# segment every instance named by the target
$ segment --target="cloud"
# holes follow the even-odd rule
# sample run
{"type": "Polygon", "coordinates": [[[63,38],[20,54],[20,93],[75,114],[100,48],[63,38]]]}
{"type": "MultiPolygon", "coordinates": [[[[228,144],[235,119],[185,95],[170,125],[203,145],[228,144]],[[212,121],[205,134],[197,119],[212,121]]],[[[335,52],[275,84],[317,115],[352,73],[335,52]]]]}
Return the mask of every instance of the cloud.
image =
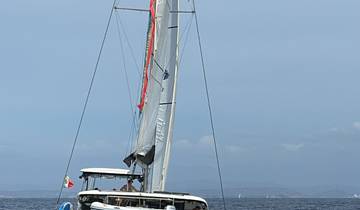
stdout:
{"type": "Polygon", "coordinates": [[[234,145],[228,145],[226,146],[225,147],[226,151],[232,153],[237,153],[241,151],[243,149],[241,147],[234,145]]]}
{"type": "Polygon", "coordinates": [[[357,121],[353,123],[353,128],[358,129],[356,130],[360,130],[360,122],[357,121]]]}
{"type": "MultiPolygon", "coordinates": [[[[213,137],[210,135],[205,135],[195,140],[183,139],[175,140],[174,143],[174,148],[176,152],[179,152],[184,153],[186,150],[186,154],[196,153],[198,154],[199,152],[204,155],[208,157],[210,154],[211,158],[214,153],[214,146],[213,137]]],[[[243,152],[246,152],[252,149],[247,146],[239,145],[235,143],[236,144],[224,144],[224,142],[219,142],[217,146],[218,146],[219,153],[222,155],[229,154],[234,155],[239,154],[243,152]]]]}
{"type": "Polygon", "coordinates": [[[212,145],[214,140],[212,136],[210,135],[206,135],[208,136],[202,136],[204,137],[200,138],[199,143],[207,145],[212,145]]]}
{"type": "Polygon", "coordinates": [[[180,146],[193,146],[191,147],[199,146],[201,147],[205,145],[212,145],[213,143],[213,139],[211,135],[205,135],[207,136],[202,136],[202,137],[196,140],[183,139],[175,140],[174,143],[175,145],[180,146]]]}
{"type": "Polygon", "coordinates": [[[9,146],[5,145],[0,145],[0,151],[7,151],[9,148],[9,146]]]}
{"type": "Polygon", "coordinates": [[[286,150],[289,151],[297,151],[303,148],[304,146],[304,144],[302,143],[298,144],[284,144],[280,145],[286,150]]]}
{"type": "Polygon", "coordinates": [[[187,139],[182,139],[180,140],[176,140],[174,141],[174,145],[177,147],[188,147],[193,145],[191,141],[187,139]]]}
{"type": "Polygon", "coordinates": [[[330,129],[329,128],[328,132],[332,132],[335,133],[343,131],[344,130],[336,127],[334,127],[330,129]]]}
{"type": "Polygon", "coordinates": [[[354,129],[356,130],[360,130],[360,121],[355,121],[352,123],[352,127],[342,128],[337,128],[335,127],[328,130],[328,133],[346,134],[354,134],[354,129]]]}
{"type": "Polygon", "coordinates": [[[76,150],[80,153],[86,153],[107,152],[107,153],[111,152],[115,152],[121,150],[121,149],[124,150],[130,146],[125,142],[121,142],[114,146],[114,143],[112,143],[117,141],[108,139],[110,140],[97,139],[90,142],[81,142],[76,148],[76,150]]]}
{"type": "MultiPolygon", "coordinates": [[[[180,148],[188,150],[190,149],[193,150],[204,150],[208,151],[213,152],[214,146],[214,140],[212,136],[213,135],[206,135],[196,140],[183,139],[177,140],[174,142],[176,148],[180,148]]],[[[246,147],[240,146],[236,144],[223,144],[223,142],[219,142],[218,145],[218,149],[227,153],[238,153],[242,151],[245,151],[249,149],[249,147],[246,147]]]]}

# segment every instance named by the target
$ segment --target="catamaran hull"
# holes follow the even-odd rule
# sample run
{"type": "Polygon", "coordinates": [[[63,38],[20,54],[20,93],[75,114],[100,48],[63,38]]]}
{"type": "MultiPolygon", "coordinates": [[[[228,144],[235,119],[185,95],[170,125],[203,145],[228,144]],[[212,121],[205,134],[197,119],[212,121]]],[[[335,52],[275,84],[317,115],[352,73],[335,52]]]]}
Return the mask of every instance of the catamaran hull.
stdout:
{"type": "MultiPolygon", "coordinates": [[[[149,209],[151,208],[134,207],[122,207],[110,205],[104,204],[99,202],[95,202],[91,204],[90,209],[93,210],[151,210],[149,209]]],[[[159,210],[161,209],[150,209],[152,210],[159,210]]]]}
{"type": "Polygon", "coordinates": [[[205,200],[199,197],[180,193],[158,192],[153,193],[137,192],[109,191],[90,190],[88,191],[83,191],[78,194],[78,210],[191,210],[198,207],[203,210],[207,210],[208,206],[205,200]]]}

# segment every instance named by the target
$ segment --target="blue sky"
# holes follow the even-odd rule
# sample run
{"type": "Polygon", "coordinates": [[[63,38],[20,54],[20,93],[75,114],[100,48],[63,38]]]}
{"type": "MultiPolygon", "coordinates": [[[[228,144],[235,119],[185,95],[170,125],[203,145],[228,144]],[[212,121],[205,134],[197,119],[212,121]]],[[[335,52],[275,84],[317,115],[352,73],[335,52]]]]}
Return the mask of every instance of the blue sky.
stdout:
{"type": "MultiPolygon", "coordinates": [[[[220,4],[214,1],[198,1],[198,11],[214,111],[215,123],[226,187],[235,186],[278,185],[288,187],[311,186],[358,186],[360,149],[360,63],[358,57],[360,53],[359,1],[312,0],[296,1],[244,1],[230,0],[220,4]]],[[[112,1],[49,1],[39,0],[27,1],[14,0],[2,2],[0,10],[0,24],[2,28],[0,38],[1,73],[0,80],[0,162],[1,172],[0,186],[6,190],[37,189],[57,189],[62,176],[90,79],[109,11],[112,1]]],[[[71,177],[77,177],[81,167],[123,167],[121,160],[126,154],[131,123],[128,94],[123,72],[121,53],[115,22],[113,22],[103,56],[70,172],[71,177]]],[[[215,160],[212,149],[209,123],[194,29],[193,24],[181,66],[174,138],[174,146],[169,177],[169,189],[180,189],[184,182],[199,188],[217,188],[217,181],[215,160]]],[[[136,56],[137,62],[141,66],[146,26],[146,14],[122,13],[121,17],[136,56]]],[[[137,69],[127,48],[126,53],[126,64],[129,72],[132,94],[136,96],[137,69]]],[[[120,1],[122,5],[135,4],[140,7],[148,1],[120,1]]],[[[184,24],[189,17],[183,17],[184,24]]]]}

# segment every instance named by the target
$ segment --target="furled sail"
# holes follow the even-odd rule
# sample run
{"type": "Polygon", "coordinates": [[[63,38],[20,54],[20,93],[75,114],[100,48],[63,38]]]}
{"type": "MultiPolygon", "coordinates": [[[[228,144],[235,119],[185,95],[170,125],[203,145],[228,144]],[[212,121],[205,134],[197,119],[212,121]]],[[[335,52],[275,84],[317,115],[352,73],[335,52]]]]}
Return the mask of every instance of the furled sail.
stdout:
{"type": "Polygon", "coordinates": [[[178,45],[179,23],[178,12],[179,0],[167,0],[167,6],[164,12],[168,14],[168,24],[166,36],[166,42],[164,46],[167,52],[164,56],[166,75],[162,83],[163,87],[161,95],[160,105],[158,111],[156,132],[155,139],[155,152],[154,165],[152,171],[152,182],[151,186],[152,191],[164,191],[167,174],[172,138],[172,134],[175,110],[176,86],[178,65],[178,45]]]}
{"type": "Polygon", "coordinates": [[[134,160],[143,165],[150,165],[154,160],[157,119],[160,103],[161,94],[164,90],[163,83],[169,75],[166,66],[169,62],[169,51],[168,30],[170,9],[169,9],[168,0],[150,0],[150,11],[149,26],[145,60],[143,82],[140,102],[138,106],[141,112],[140,126],[139,128],[137,141],[133,149],[133,153],[123,161],[130,166],[134,160]]]}
{"type": "Polygon", "coordinates": [[[150,191],[162,191],[164,190],[170,153],[175,106],[178,52],[178,35],[179,31],[178,26],[178,14],[179,0],[150,0],[150,17],[144,69],[143,83],[140,102],[138,106],[141,112],[140,126],[137,141],[133,149],[133,153],[124,160],[129,167],[134,160],[141,165],[147,167],[151,165],[151,172],[147,178],[149,182],[148,186],[150,191]]]}

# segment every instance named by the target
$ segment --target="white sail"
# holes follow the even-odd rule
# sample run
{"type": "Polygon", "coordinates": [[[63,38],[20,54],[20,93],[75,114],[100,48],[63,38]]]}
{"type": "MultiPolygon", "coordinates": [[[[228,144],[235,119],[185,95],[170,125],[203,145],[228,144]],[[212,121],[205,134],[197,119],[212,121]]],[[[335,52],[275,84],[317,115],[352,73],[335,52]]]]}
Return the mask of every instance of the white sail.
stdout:
{"type": "Polygon", "coordinates": [[[151,12],[146,53],[147,58],[145,61],[143,91],[143,101],[140,102],[140,108],[142,112],[137,142],[135,145],[133,153],[124,161],[129,165],[135,160],[144,168],[151,166],[151,170],[146,172],[146,188],[150,191],[163,191],[165,186],[172,139],[172,131],[174,119],[177,74],[179,21],[178,14],[179,0],[151,0],[151,12]],[[146,75],[147,65],[150,65],[148,80],[146,75]]]}
{"type": "Polygon", "coordinates": [[[151,191],[164,191],[170,154],[175,110],[176,94],[176,86],[178,66],[177,67],[178,55],[178,45],[179,23],[178,12],[179,2],[178,0],[167,0],[167,7],[164,12],[170,14],[168,24],[166,38],[167,42],[165,47],[168,51],[164,58],[167,60],[165,68],[167,72],[167,76],[163,81],[163,90],[161,94],[160,106],[158,112],[155,142],[155,152],[154,165],[152,171],[152,184],[151,191]]]}
{"type": "Polygon", "coordinates": [[[146,57],[148,57],[145,61],[144,76],[142,97],[140,102],[141,116],[140,125],[138,133],[138,138],[133,150],[133,152],[125,161],[129,166],[129,162],[127,159],[136,159],[138,163],[145,165],[149,165],[153,162],[155,149],[155,141],[156,135],[157,119],[161,95],[164,89],[163,86],[163,82],[167,74],[165,67],[169,59],[169,50],[167,36],[168,38],[168,24],[170,11],[166,0],[150,0],[150,19],[148,39],[146,53],[146,57]],[[147,75],[148,64],[149,66],[149,70],[147,75]]]}

